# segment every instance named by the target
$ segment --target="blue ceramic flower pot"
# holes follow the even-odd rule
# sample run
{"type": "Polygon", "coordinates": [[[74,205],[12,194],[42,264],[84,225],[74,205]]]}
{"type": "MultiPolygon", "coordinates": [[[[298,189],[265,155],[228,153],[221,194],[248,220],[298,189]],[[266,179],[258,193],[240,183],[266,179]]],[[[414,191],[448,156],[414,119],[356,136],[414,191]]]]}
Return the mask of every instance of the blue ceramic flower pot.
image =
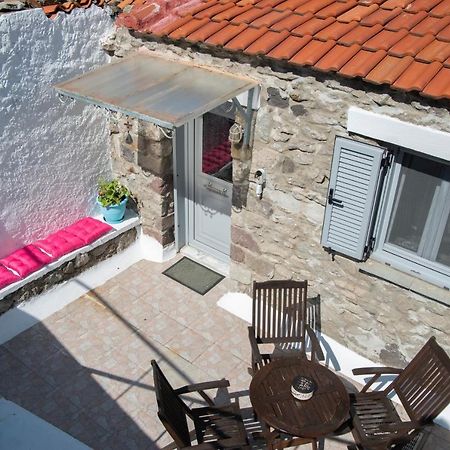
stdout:
{"type": "Polygon", "coordinates": [[[101,212],[105,221],[110,224],[119,223],[123,220],[126,208],[128,197],[126,197],[121,203],[117,205],[113,205],[105,207],[101,204],[97,197],[97,204],[100,206],[101,212]]]}

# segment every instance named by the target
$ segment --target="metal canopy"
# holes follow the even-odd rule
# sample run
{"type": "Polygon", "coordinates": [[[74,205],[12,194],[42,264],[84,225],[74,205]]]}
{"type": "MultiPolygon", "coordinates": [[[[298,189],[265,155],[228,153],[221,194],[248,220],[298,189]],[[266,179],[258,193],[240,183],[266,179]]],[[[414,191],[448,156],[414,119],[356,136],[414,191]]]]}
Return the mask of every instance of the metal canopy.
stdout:
{"type": "Polygon", "coordinates": [[[218,106],[228,100],[255,87],[257,83],[250,79],[200,67],[189,64],[171,61],[147,55],[140,54],[123,59],[119,62],[106,65],[70,80],[55,85],[56,90],[61,94],[134,117],[152,122],[167,128],[178,127],[218,106]]]}

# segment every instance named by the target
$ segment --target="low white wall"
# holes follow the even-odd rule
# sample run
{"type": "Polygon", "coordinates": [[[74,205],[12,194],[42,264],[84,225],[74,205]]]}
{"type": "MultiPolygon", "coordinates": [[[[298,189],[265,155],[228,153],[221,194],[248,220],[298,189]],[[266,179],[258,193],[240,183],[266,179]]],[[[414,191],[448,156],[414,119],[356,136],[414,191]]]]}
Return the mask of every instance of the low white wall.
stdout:
{"type": "Polygon", "coordinates": [[[81,102],[61,103],[51,85],[108,62],[109,58],[101,48],[100,39],[111,31],[114,23],[107,11],[94,6],[88,9],[76,9],[70,14],[59,13],[55,20],[48,19],[40,9],[29,10],[0,15],[0,257],[36,239],[43,237],[59,228],[93,212],[96,184],[99,178],[108,176],[111,172],[108,132],[105,117],[92,106],[84,106],[81,102]]]}

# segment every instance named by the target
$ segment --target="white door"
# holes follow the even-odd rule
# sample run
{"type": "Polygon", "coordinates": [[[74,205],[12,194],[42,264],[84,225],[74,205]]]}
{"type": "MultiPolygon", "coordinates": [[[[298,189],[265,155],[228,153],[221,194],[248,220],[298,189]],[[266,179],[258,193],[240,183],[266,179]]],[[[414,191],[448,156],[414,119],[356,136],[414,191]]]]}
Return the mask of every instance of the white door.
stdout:
{"type": "Polygon", "coordinates": [[[194,139],[189,139],[193,152],[190,167],[191,206],[188,216],[188,239],[190,245],[219,259],[225,261],[229,260],[230,248],[231,221],[232,181],[232,169],[231,146],[228,136],[233,120],[221,114],[220,110],[204,114],[201,118],[193,121],[189,127],[194,139]]]}

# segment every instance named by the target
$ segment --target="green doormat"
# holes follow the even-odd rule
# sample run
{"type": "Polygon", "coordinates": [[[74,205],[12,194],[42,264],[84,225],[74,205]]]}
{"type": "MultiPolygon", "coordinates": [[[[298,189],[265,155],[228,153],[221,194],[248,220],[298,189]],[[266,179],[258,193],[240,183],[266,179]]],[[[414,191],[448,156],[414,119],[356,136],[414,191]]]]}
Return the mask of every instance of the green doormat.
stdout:
{"type": "Polygon", "coordinates": [[[183,258],[167,269],[162,273],[165,275],[187,287],[202,295],[203,295],[224,279],[224,276],[200,264],[185,257],[183,258]]]}

